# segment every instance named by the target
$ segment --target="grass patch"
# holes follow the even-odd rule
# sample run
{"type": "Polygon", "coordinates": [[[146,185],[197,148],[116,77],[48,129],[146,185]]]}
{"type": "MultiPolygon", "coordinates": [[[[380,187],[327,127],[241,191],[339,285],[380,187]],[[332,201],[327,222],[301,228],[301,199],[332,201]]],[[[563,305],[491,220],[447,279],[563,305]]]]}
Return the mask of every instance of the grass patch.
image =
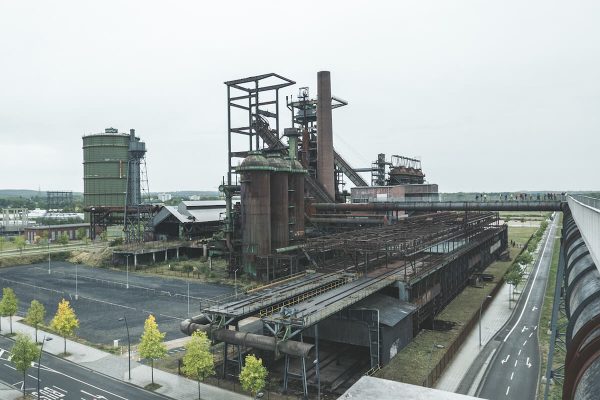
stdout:
{"type": "MultiPolygon", "coordinates": [[[[120,348],[116,348],[112,345],[92,343],[82,338],[75,336],[67,336],[67,340],[68,339],[87,346],[92,347],[105,352],[116,355],[121,355],[120,348]]],[[[52,334],[57,336],[56,340],[64,340],[62,335],[48,326],[43,324],[38,324],[38,330],[44,331],[52,334]]],[[[26,319],[21,319],[19,322],[32,327],[36,327],[32,324],[28,323],[26,319]]],[[[38,340],[40,335],[38,334],[38,340]]],[[[63,354],[62,352],[59,354],[63,354]]]]}
{"type": "Polygon", "coordinates": [[[143,388],[149,391],[154,391],[162,387],[160,384],[156,383],[151,383],[147,385],[143,388]]]}
{"type": "MultiPolygon", "coordinates": [[[[468,286],[440,313],[436,316],[436,320],[445,321],[454,325],[450,330],[444,331],[421,330],[413,340],[392,359],[390,363],[377,372],[375,376],[382,378],[419,385],[424,383],[431,368],[435,366],[444,355],[448,348],[457,338],[466,324],[479,310],[481,302],[491,293],[495,286],[503,277],[513,261],[495,261],[484,272],[494,275],[494,281],[481,288],[468,286]],[[443,345],[444,349],[435,348],[435,344],[443,345]]],[[[509,227],[509,241],[513,240],[519,245],[524,245],[537,228],[525,227],[509,227]]],[[[519,252],[521,246],[516,247],[509,247],[510,256],[513,260],[519,252]]]]}
{"type": "MultiPolygon", "coordinates": [[[[8,256],[0,258],[0,268],[5,267],[9,267],[23,265],[27,265],[45,262],[47,262],[48,258],[48,253],[42,254],[27,254],[25,251],[23,255],[8,256]]],[[[70,257],[71,253],[70,251],[65,251],[63,252],[55,252],[51,253],[51,261],[65,261],[70,257]]]]}
{"type": "MultiPolygon", "coordinates": [[[[551,335],[548,331],[550,327],[551,322],[557,271],[560,251],[560,238],[556,238],[555,241],[551,264],[540,318],[539,340],[541,367],[540,372],[542,377],[545,376],[549,351],[551,335]]],[[[550,386],[548,399],[562,400],[562,386],[555,382],[555,384],[550,386]]],[[[553,363],[553,367],[557,367],[564,364],[565,353],[557,348],[554,353],[553,363]]],[[[545,383],[540,383],[538,394],[538,398],[543,398],[545,390],[545,383]]],[[[566,319],[562,317],[559,323],[567,323],[566,319]]],[[[561,227],[562,216],[561,212],[558,223],[561,227]]]]}

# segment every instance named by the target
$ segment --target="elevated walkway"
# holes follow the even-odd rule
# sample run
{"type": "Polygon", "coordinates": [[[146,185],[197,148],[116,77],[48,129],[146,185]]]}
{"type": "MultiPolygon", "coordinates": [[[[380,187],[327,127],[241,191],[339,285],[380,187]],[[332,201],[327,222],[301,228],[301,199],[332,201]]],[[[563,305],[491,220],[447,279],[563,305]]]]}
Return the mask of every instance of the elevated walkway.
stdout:
{"type": "Polygon", "coordinates": [[[568,206],[567,201],[557,200],[546,200],[544,201],[486,201],[482,202],[474,201],[460,201],[456,202],[448,201],[428,201],[384,202],[362,203],[348,203],[344,204],[328,203],[317,203],[313,205],[317,211],[330,211],[337,212],[360,211],[425,211],[429,212],[440,211],[564,211],[568,206]]]}

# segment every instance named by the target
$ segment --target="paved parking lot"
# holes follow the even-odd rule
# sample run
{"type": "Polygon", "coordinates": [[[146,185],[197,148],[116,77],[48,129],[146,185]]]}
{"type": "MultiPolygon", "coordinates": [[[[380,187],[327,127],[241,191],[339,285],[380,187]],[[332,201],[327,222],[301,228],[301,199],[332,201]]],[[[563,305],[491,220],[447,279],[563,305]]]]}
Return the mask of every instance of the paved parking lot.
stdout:
{"type": "MultiPolygon", "coordinates": [[[[57,304],[62,297],[70,301],[80,321],[79,336],[93,343],[112,344],[115,338],[127,343],[124,322],[117,320],[126,315],[129,325],[132,342],[137,342],[143,330],[144,321],[151,312],[155,316],[160,330],[166,333],[166,341],[184,336],[179,332],[179,322],[188,316],[187,282],[180,279],[158,277],[129,273],[129,290],[126,286],[127,279],[126,272],[97,268],[93,268],[81,265],[76,266],[65,262],[52,262],[48,274],[48,264],[38,264],[4,268],[0,269],[0,288],[11,286],[19,299],[19,315],[24,315],[31,301],[36,299],[44,304],[47,310],[46,321],[48,323],[56,311],[57,304]],[[76,282],[78,298],[76,299],[76,282]]],[[[189,286],[189,303],[190,315],[198,315],[203,300],[231,294],[233,290],[231,286],[191,282],[189,286]]]]}

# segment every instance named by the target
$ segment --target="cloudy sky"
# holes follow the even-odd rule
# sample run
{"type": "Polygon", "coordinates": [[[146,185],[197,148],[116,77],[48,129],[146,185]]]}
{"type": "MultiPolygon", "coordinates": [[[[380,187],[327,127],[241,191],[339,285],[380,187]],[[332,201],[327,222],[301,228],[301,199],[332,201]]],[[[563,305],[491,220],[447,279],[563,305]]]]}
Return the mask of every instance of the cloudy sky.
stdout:
{"type": "MultiPolygon", "coordinates": [[[[165,2],[153,1],[0,1],[0,188],[83,191],[81,136],[114,127],[126,133],[132,127],[146,143],[150,191],[216,189],[226,169],[226,89],[223,81],[274,71],[299,83],[281,94],[297,94],[297,86],[309,86],[316,95],[316,72],[330,69],[334,94],[349,101],[349,106],[334,111],[334,144],[353,166],[368,166],[379,152],[421,157],[428,181],[439,184],[442,191],[567,190],[599,189],[600,105],[600,1],[395,1],[391,2],[317,1],[292,2],[278,1],[165,2]]],[[[283,122],[290,118],[282,106],[283,122]]]]}

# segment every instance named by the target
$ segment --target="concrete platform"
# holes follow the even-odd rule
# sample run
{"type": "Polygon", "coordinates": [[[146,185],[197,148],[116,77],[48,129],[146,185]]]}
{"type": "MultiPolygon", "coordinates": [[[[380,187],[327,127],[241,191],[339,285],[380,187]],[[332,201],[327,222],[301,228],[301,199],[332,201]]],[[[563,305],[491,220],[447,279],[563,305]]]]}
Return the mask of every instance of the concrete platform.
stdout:
{"type": "Polygon", "coordinates": [[[425,387],[419,386],[367,376],[363,376],[349,389],[344,394],[338,398],[338,400],[359,399],[396,400],[400,398],[404,400],[461,400],[476,399],[475,397],[467,396],[425,387]]]}

